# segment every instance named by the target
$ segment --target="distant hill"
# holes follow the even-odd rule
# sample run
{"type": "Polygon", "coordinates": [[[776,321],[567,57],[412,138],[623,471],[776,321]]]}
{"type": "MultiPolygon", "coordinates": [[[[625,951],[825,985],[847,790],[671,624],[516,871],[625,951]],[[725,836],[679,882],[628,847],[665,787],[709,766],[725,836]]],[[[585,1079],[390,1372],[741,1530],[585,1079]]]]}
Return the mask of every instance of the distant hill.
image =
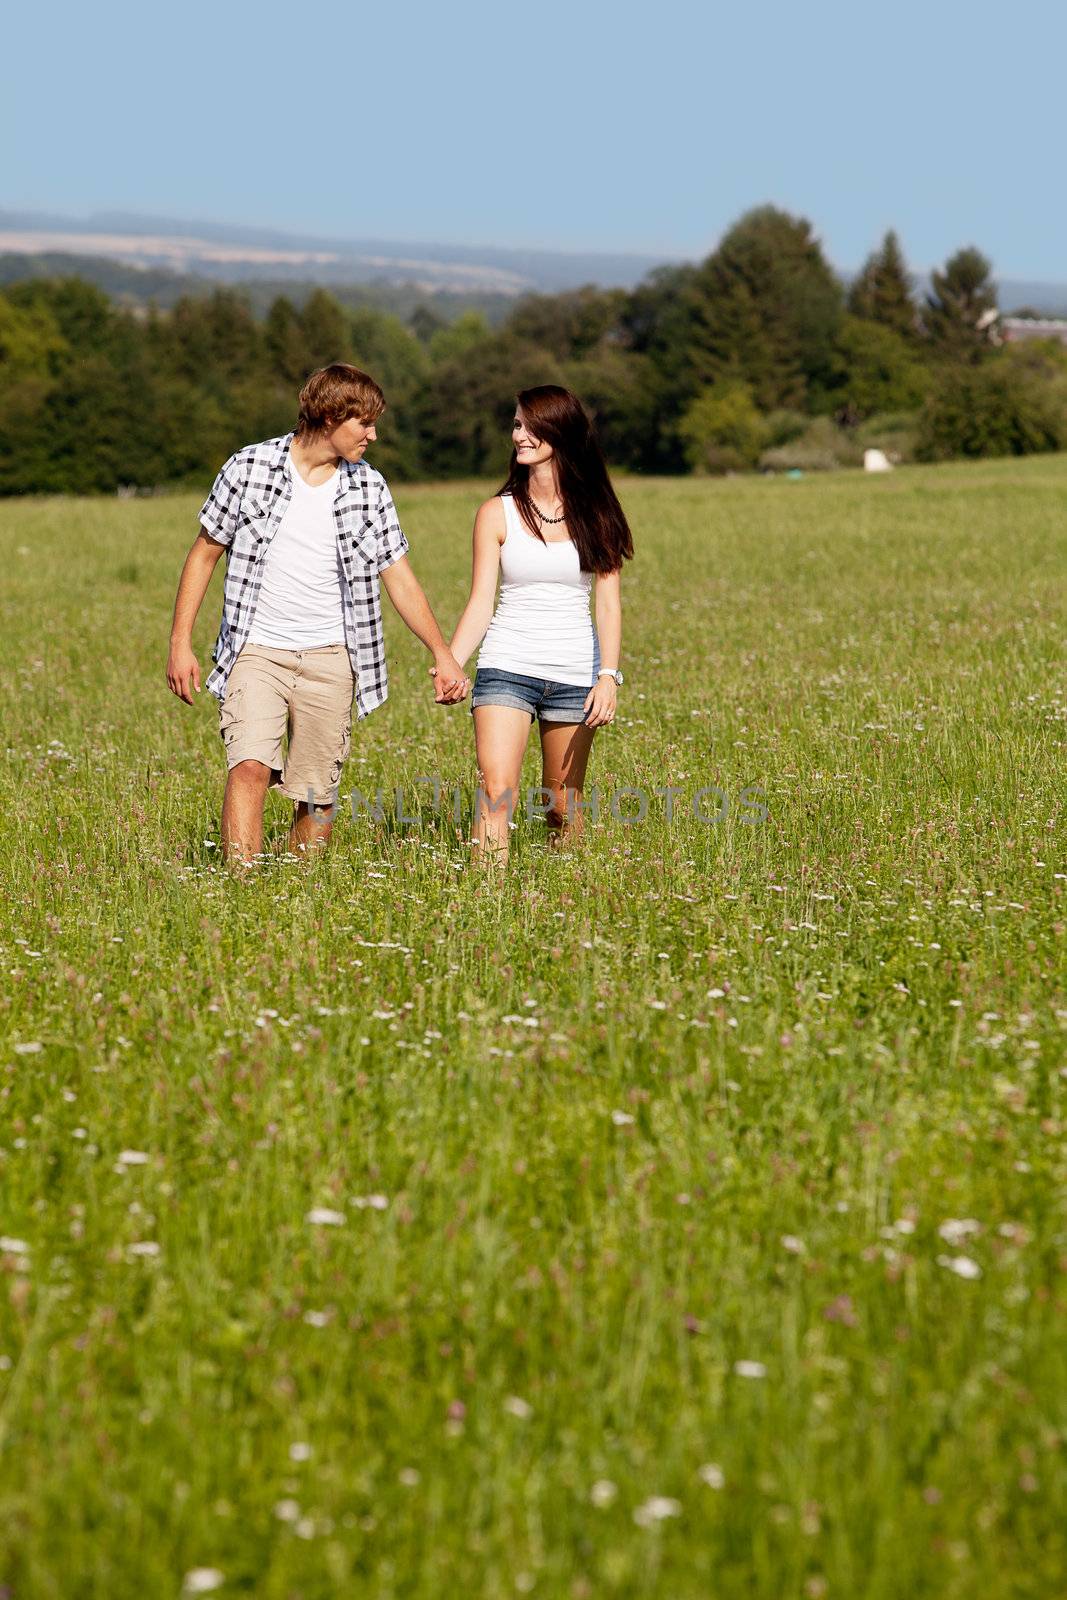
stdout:
{"type": "MultiPolygon", "coordinates": [[[[27,277],[76,273],[126,304],[171,306],[182,294],[206,293],[217,283],[239,285],[259,313],[281,292],[300,304],[316,286],[326,286],[347,304],[371,304],[406,317],[420,304],[428,304],[446,321],[468,309],[479,309],[497,323],[517,297],[530,292],[554,293],[592,283],[605,287],[632,288],[667,258],[649,255],[569,252],[295,236],[276,230],[143,217],[121,213],[99,213],[85,219],[0,210],[0,285],[27,277]]],[[[1025,308],[1044,315],[1067,315],[1067,285],[1001,278],[998,284],[1000,305],[1006,312],[1025,308]]],[[[920,278],[920,295],[929,284],[920,278]]]]}
{"type": "Polygon", "coordinates": [[[0,253],[105,257],[125,265],[226,281],[306,281],[324,285],[382,283],[413,285],[423,294],[439,292],[517,296],[532,291],[552,292],[592,282],[611,287],[632,287],[664,258],[640,255],[561,252],[371,240],[299,237],[273,230],[138,217],[120,213],[101,213],[84,220],[0,210],[0,253]]]}
{"type": "MultiPolygon", "coordinates": [[[[77,277],[99,288],[118,304],[136,310],[152,305],[169,310],[182,296],[203,296],[220,287],[219,278],[158,268],[135,266],[100,256],[57,253],[25,254],[11,252],[0,255],[0,287],[34,278],[77,277]]],[[[415,285],[381,280],[358,284],[330,283],[329,291],[348,307],[369,306],[408,320],[417,307],[428,308],[445,323],[470,310],[481,312],[493,326],[502,322],[515,303],[515,296],[485,291],[424,291],[415,285]]],[[[276,296],[286,295],[299,309],[320,284],[310,279],[279,279],[227,280],[226,286],[239,290],[257,316],[263,316],[276,296]]]]}

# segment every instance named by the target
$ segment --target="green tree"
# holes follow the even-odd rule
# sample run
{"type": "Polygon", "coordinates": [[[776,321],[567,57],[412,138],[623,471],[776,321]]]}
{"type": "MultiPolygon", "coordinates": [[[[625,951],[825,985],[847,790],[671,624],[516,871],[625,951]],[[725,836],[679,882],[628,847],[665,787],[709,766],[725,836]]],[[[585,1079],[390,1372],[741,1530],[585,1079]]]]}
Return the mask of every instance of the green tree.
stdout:
{"type": "Polygon", "coordinates": [[[0,295],[0,383],[6,387],[31,376],[48,380],[59,369],[70,348],[60,331],[58,323],[52,310],[46,304],[14,305],[6,295],[0,295]]]}
{"type": "Polygon", "coordinates": [[[870,255],[848,291],[848,310],[854,316],[880,324],[906,339],[913,338],[918,332],[918,313],[914,295],[914,281],[908,271],[897,235],[891,229],[885,236],[879,249],[870,255]]]}
{"type": "Polygon", "coordinates": [[[682,417],[678,430],[683,442],[687,463],[697,473],[720,472],[754,467],[768,439],[767,424],[755,404],[751,389],[744,383],[729,382],[707,388],[693,400],[682,417]]]}
{"type": "Polygon", "coordinates": [[[316,289],[308,299],[299,315],[299,322],[305,345],[310,371],[340,361],[351,360],[351,350],[348,319],[344,309],[335,298],[324,289],[316,289]]]}
{"type": "Polygon", "coordinates": [[[270,376],[261,332],[244,297],[230,289],[219,289],[205,297],[179,299],[169,317],[160,319],[155,335],[157,357],[171,373],[222,396],[233,383],[250,376],[270,376]]]}
{"type": "Polygon", "coordinates": [[[996,314],[997,294],[990,261],[974,247],[967,247],[955,253],[941,271],[935,271],[931,277],[932,291],[927,297],[923,321],[927,334],[938,351],[949,358],[976,361],[990,350],[990,330],[996,314]]]}
{"type": "Polygon", "coordinates": [[[291,301],[286,296],[278,296],[269,307],[264,325],[264,341],[271,374],[280,383],[299,391],[313,367],[308,351],[308,345],[300,317],[291,301]]]}
{"type": "Polygon", "coordinates": [[[434,368],[417,402],[421,460],[431,477],[440,478],[504,473],[511,451],[510,437],[516,393],[522,389],[544,383],[562,382],[562,369],[553,356],[505,331],[490,335],[458,357],[434,368]]]}
{"type": "Polygon", "coordinates": [[[447,326],[446,319],[441,316],[430,306],[423,303],[416,306],[407,321],[412,332],[422,345],[428,346],[436,333],[447,326]]]}
{"type": "Polygon", "coordinates": [[[58,278],[33,280],[12,285],[6,292],[7,299],[17,308],[28,310],[35,308],[47,312],[54,320],[60,334],[72,350],[84,354],[91,352],[106,352],[110,346],[119,316],[104,293],[78,278],[58,278]]]}
{"type": "Polygon", "coordinates": [[[441,327],[431,338],[429,349],[430,358],[434,365],[443,365],[459,358],[489,337],[491,331],[483,313],[475,311],[467,311],[445,326],[441,327]]]}
{"type": "Polygon", "coordinates": [[[766,205],[748,213],[735,224],[696,274],[689,295],[688,362],[692,391],[723,381],[748,383],[760,410],[806,406],[815,410],[832,383],[832,348],[842,309],[842,289],[807,221],[766,205]]]}
{"type": "Polygon", "coordinates": [[[886,324],[846,315],[842,320],[835,343],[835,354],[838,362],[834,392],[836,409],[840,420],[851,424],[877,413],[917,411],[928,391],[930,380],[929,370],[917,356],[914,345],[886,324]]]}
{"type": "Polygon", "coordinates": [[[627,299],[625,292],[620,290],[601,290],[591,285],[572,291],[554,295],[529,295],[519,302],[506,325],[514,337],[536,345],[562,359],[576,359],[586,355],[616,328],[627,299]]]}
{"type": "Polygon", "coordinates": [[[604,342],[577,361],[568,362],[563,369],[565,384],[578,396],[594,419],[602,448],[611,464],[639,471],[661,470],[665,456],[664,431],[666,412],[663,381],[649,357],[604,342]]]}
{"type": "Polygon", "coordinates": [[[370,453],[372,464],[388,476],[409,479],[417,476],[419,469],[418,423],[414,402],[430,371],[430,357],[411,330],[397,317],[366,306],[350,314],[351,343],[355,362],[379,383],[386,395],[387,409],[377,426],[378,438],[370,453]]]}
{"type": "Polygon", "coordinates": [[[1063,393],[1032,370],[1000,353],[981,364],[956,364],[945,368],[921,415],[917,454],[921,460],[1014,456],[1062,449],[1067,443],[1067,404],[1063,393]]]}

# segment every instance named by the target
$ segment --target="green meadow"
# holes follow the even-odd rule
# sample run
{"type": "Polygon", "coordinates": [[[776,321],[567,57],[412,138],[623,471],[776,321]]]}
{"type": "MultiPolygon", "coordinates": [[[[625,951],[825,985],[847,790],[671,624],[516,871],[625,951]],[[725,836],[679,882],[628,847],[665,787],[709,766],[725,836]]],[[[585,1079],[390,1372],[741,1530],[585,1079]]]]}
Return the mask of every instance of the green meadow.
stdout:
{"type": "MultiPolygon", "coordinates": [[[[246,881],[221,869],[217,820],[225,772],[214,700],[181,706],[163,680],[171,604],[200,499],[28,499],[0,505],[0,901],[0,1594],[7,1600],[129,1600],[206,1593],[283,1600],[546,1596],[546,1600],[896,1600],[1063,1596],[1067,1568],[1067,995],[1063,981],[1067,457],[813,478],[620,481],[639,553],[624,575],[623,686],[616,725],[598,735],[589,772],[602,808],[573,849],[548,850],[542,823],[519,816],[502,880],[472,870],[467,839],[474,775],[470,709],[434,706],[425,653],[386,605],[391,684],[388,704],[355,728],[331,853],[308,865],[284,857],[288,807],[270,798],[271,857],[246,881]],[[383,818],[349,804],[383,789],[383,818]]],[[[488,484],[398,489],[414,567],[446,628],[466,600],[471,517],[488,484]]],[[[219,574],[196,635],[205,676],[220,605],[219,574]]],[[[535,734],[524,779],[539,783],[535,734]]]]}

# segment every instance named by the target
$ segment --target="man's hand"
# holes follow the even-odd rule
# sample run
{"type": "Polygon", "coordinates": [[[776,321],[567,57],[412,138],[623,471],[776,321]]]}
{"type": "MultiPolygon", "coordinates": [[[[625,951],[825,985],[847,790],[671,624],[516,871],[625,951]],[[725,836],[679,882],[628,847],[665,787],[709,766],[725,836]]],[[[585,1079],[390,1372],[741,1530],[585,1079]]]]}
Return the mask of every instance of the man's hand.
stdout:
{"type": "Polygon", "coordinates": [[[166,670],[167,682],[172,692],[188,704],[194,703],[191,691],[194,687],[197,694],[201,692],[200,669],[197,658],[190,644],[182,642],[176,643],[172,641],[166,670]]]}
{"type": "Polygon", "coordinates": [[[431,671],[434,682],[435,701],[439,704],[451,704],[465,699],[471,680],[465,676],[462,668],[447,647],[435,653],[435,664],[431,671]]]}
{"type": "Polygon", "coordinates": [[[224,553],[224,545],[201,529],[186,558],[179,583],[170,635],[170,648],[166,673],[168,684],[172,692],[188,704],[193,704],[193,688],[199,694],[201,687],[199,664],[191,646],[192,630],[200,607],[216,565],[224,553]]]}

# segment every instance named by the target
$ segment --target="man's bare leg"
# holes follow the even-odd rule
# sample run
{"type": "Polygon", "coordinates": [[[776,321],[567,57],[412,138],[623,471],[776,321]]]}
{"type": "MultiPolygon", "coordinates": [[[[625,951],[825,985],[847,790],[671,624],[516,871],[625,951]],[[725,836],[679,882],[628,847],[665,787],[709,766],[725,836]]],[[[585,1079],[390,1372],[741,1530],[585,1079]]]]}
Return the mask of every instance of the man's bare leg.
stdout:
{"type": "Polygon", "coordinates": [[[224,858],[228,864],[249,865],[254,857],[262,854],[264,804],[271,777],[271,768],[255,760],[244,760],[229,770],[222,812],[222,842],[224,858]]]}
{"type": "Polygon", "coordinates": [[[336,802],[331,806],[314,807],[305,802],[299,802],[296,806],[289,838],[289,850],[291,854],[308,857],[325,848],[329,840],[336,811],[336,802]]]}

